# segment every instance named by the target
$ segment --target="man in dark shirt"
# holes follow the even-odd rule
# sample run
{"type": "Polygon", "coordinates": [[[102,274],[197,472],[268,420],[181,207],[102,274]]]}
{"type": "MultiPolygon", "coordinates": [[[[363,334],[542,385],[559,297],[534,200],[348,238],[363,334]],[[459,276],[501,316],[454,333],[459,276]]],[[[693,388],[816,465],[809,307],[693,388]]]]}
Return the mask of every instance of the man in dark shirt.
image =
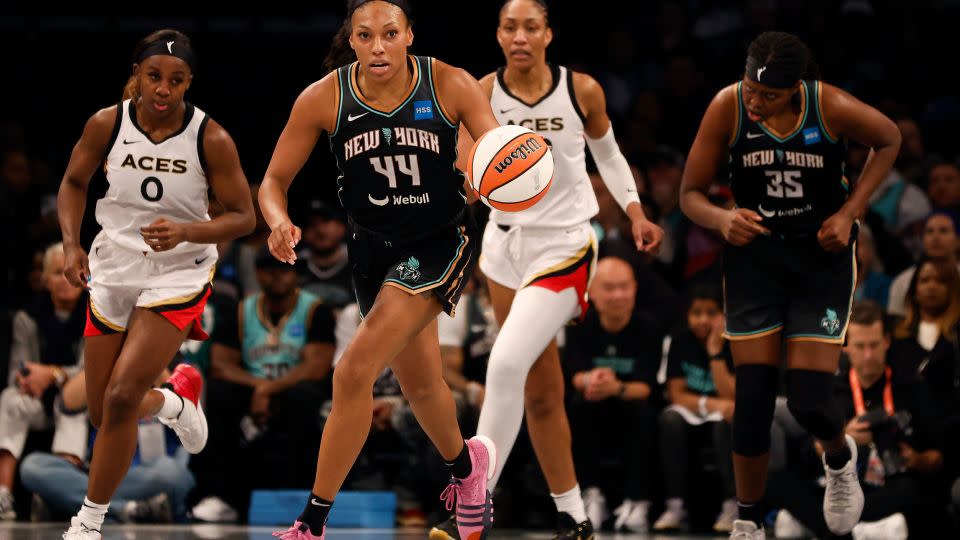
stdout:
{"type": "Polygon", "coordinates": [[[315,295],[327,305],[337,310],[355,301],[345,239],[346,227],[343,215],[335,208],[319,200],[313,200],[310,205],[310,211],[307,223],[303,230],[303,249],[298,253],[297,270],[302,288],[315,295]]]}
{"type": "Polygon", "coordinates": [[[211,375],[207,398],[210,437],[206,450],[196,457],[205,461],[198,468],[198,491],[207,497],[193,509],[193,517],[205,521],[233,521],[238,517],[236,511],[246,508],[249,489],[256,487],[282,488],[309,487],[313,481],[304,473],[314,466],[319,443],[318,411],[330,394],[330,376],[335,345],[334,331],[335,323],[332,310],[311,294],[298,288],[296,269],[277,260],[264,248],[256,259],[257,277],[262,292],[249,296],[241,303],[237,312],[219,317],[211,335],[211,375]]]}
{"type": "Polygon", "coordinates": [[[583,485],[587,486],[584,495],[588,515],[598,528],[606,515],[604,493],[623,493],[624,503],[617,509],[615,527],[640,532],[646,531],[655,441],[655,397],[658,393],[656,379],[663,336],[656,330],[657,324],[635,309],[636,282],[631,266],[620,258],[608,257],[599,261],[590,290],[592,305],[581,325],[570,327],[567,333],[565,355],[569,378],[574,390],[569,409],[576,467],[583,485]],[[604,482],[601,473],[602,466],[611,462],[612,457],[616,482],[604,482]]]}

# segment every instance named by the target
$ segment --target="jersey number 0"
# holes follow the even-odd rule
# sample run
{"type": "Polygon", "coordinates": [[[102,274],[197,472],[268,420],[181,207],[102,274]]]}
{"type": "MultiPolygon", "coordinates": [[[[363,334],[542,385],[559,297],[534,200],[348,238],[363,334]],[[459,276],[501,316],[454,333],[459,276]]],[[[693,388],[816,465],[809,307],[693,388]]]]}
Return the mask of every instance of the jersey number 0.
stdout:
{"type": "Polygon", "coordinates": [[[140,192],[144,199],[151,202],[157,202],[163,197],[163,185],[157,177],[148,177],[141,183],[140,192]],[[151,184],[155,186],[153,189],[150,189],[151,184]],[[153,194],[150,194],[152,190],[153,194]]]}

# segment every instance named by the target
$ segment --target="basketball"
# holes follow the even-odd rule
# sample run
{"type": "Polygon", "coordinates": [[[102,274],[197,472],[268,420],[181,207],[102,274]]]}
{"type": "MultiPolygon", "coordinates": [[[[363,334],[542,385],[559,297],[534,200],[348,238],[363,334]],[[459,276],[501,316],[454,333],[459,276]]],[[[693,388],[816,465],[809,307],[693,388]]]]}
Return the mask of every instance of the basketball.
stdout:
{"type": "Polygon", "coordinates": [[[517,125],[504,125],[489,131],[475,142],[469,158],[472,187],[482,202],[495,209],[510,212],[517,212],[531,207],[545,196],[553,179],[554,163],[550,148],[543,137],[527,128],[517,125]]]}

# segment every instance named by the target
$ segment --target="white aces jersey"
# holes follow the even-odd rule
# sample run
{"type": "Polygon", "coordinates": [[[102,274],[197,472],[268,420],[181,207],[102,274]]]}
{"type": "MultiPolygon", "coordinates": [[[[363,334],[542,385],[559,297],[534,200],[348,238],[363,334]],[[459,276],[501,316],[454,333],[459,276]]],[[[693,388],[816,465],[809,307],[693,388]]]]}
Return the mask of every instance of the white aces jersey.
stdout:
{"type": "Polygon", "coordinates": [[[504,67],[498,69],[491,97],[491,104],[495,117],[501,125],[516,124],[526,127],[542,135],[550,145],[555,165],[554,179],[545,197],[532,207],[519,212],[491,211],[490,218],[495,224],[544,227],[565,227],[588,222],[598,211],[598,204],[587,173],[585,163],[584,116],[576,101],[571,72],[565,67],[549,64],[553,82],[550,91],[533,105],[528,104],[512,94],[504,82],[504,67]]]}
{"type": "Polygon", "coordinates": [[[143,252],[153,258],[163,258],[205,254],[216,257],[216,247],[212,244],[181,243],[172,250],[156,253],[146,244],[139,229],[162,217],[173,222],[195,222],[208,220],[208,186],[202,142],[208,116],[198,108],[187,102],[183,127],[159,143],[153,142],[141,128],[136,119],[134,102],[126,100],[120,104],[112,142],[107,154],[105,169],[109,187],[105,196],[97,202],[96,217],[108,239],[126,249],[143,252]]]}

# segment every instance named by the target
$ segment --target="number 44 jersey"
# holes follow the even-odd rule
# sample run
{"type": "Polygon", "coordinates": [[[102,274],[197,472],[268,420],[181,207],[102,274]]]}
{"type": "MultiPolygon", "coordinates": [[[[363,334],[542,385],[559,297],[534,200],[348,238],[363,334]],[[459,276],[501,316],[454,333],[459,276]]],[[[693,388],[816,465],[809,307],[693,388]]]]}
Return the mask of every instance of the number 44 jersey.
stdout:
{"type": "Polygon", "coordinates": [[[802,81],[798,95],[801,107],[797,123],[789,133],[779,134],[762,122],[751,122],[744,109],[743,94],[747,91],[742,82],[735,85],[738,96],[738,121],[730,147],[730,170],[731,186],[737,206],[757,211],[763,218],[763,224],[778,238],[814,237],[824,221],[839,210],[847,198],[849,189],[844,173],[845,144],[828,129],[823,120],[820,107],[821,85],[818,81],[802,81]]]}
{"type": "Polygon", "coordinates": [[[338,180],[340,200],[353,220],[362,227],[393,237],[415,236],[451,223],[465,207],[466,201],[463,189],[464,176],[456,169],[458,127],[443,108],[436,94],[434,77],[435,59],[410,55],[407,61],[410,80],[404,99],[392,110],[380,110],[366,99],[358,82],[358,64],[354,63],[338,69],[337,120],[329,140],[340,172],[338,180]]]}
{"type": "Polygon", "coordinates": [[[203,134],[209,118],[203,111],[186,102],[182,127],[161,141],[155,142],[143,130],[137,120],[135,106],[131,99],[120,103],[105,163],[105,171],[109,186],[106,195],[97,202],[96,217],[107,237],[122,248],[147,253],[152,258],[165,258],[191,255],[200,256],[209,255],[211,246],[184,242],[169,251],[154,253],[141,236],[140,229],[160,218],[173,222],[195,222],[208,220],[208,187],[203,145],[203,134]]]}

